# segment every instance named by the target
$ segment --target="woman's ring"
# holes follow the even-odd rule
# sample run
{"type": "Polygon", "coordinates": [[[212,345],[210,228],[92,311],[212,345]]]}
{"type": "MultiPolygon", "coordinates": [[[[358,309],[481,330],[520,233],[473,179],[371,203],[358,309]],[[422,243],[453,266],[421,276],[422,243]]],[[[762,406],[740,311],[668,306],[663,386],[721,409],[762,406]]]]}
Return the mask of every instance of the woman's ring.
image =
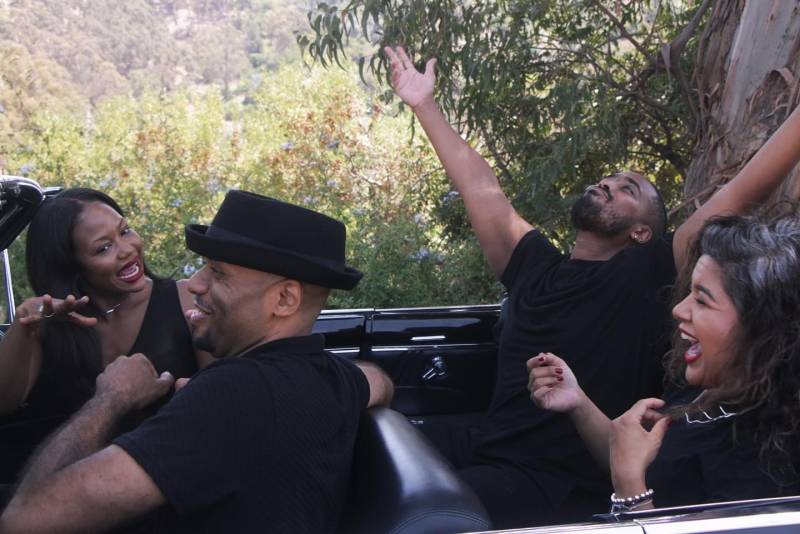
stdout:
{"type": "Polygon", "coordinates": [[[44,308],[44,304],[40,304],[37,309],[37,313],[40,314],[40,315],[42,319],[47,319],[51,318],[57,314],[54,312],[45,315],[43,312],[44,308]]]}

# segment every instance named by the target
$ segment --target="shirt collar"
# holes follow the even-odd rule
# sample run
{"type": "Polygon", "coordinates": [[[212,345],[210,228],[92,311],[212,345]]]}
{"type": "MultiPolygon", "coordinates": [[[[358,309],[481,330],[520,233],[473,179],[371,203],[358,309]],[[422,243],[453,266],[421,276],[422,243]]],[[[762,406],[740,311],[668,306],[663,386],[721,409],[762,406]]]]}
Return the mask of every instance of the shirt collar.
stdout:
{"type": "Polygon", "coordinates": [[[305,354],[318,353],[324,351],[325,342],[323,334],[311,334],[311,335],[277,339],[252,348],[243,353],[240,357],[250,357],[261,354],[277,353],[296,354],[305,354]]]}

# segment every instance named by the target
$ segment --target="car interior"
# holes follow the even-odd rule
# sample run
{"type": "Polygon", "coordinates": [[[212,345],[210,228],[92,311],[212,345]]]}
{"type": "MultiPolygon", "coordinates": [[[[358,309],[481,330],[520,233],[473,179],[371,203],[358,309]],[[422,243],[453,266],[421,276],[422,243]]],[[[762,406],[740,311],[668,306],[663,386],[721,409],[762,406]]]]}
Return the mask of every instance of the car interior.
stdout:
{"type": "MultiPolygon", "coordinates": [[[[360,422],[353,462],[351,484],[340,533],[449,533],[491,530],[490,518],[476,496],[419,430],[443,420],[470,426],[488,406],[495,377],[495,326],[501,313],[500,305],[437,308],[342,310],[325,311],[318,320],[314,331],[326,334],[326,346],[331,352],[376,363],[395,381],[396,394],[391,408],[370,408],[360,422]]],[[[646,532],[650,533],[729,532],[800,532],[800,496],[709,504],[596,516],[596,521],[577,525],[530,528],[517,532],[646,532]]],[[[7,248],[24,229],[40,204],[57,190],[45,190],[27,178],[1,176],[0,181],[0,247],[3,257],[8,315],[0,329],[5,329],[13,319],[14,302],[7,248]]],[[[33,441],[43,439],[55,421],[21,417],[0,417],[0,504],[9,493],[28,451],[13,447],[20,436],[33,441]]]]}

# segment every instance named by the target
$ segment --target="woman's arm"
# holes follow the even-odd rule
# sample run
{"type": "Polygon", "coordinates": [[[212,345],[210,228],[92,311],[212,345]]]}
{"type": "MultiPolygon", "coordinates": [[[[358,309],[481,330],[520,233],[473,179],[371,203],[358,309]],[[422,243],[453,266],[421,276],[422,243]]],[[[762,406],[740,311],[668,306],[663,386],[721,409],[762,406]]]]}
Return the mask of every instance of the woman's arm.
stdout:
{"type": "Polygon", "coordinates": [[[531,398],[537,406],[545,409],[569,414],[580,435],[590,452],[596,463],[608,472],[609,468],[609,443],[612,422],[589,398],[580,387],[572,371],[562,359],[550,353],[541,353],[528,361],[529,381],[528,388],[531,392],[531,398]]]}
{"type": "Polygon", "coordinates": [[[82,326],[94,326],[97,320],[74,313],[88,302],[88,297],[77,299],[70,295],[65,300],[45,296],[28,298],[16,308],[15,319],[0,344],[0,413],[10,413],[17,409],[25,400],[38,378],[42,362],[42,352],[39,337],[40,326],[44,321],[55,320],[68,320],[82,326]]]}
{"type": "MultiPolygon", "coordinates": [[[[649,398],[640,400],[628,411],[612,422],[609,443],[609,454],[612,482],[616,496],[620,498],[627,498],[642,494],[647,490],[645,479],[646,470],[655,458],[661,446],[662,441],[671,419],[657,411],[665,405],[661,399],[649,398]]],[[[652,500],[641,503],[636,509],[647,509],[653,507],[652,500]]]]}
{"type": "Polygon", "coordinates": [[[676,230],[673,241],[673,250],[676,268],[680,271],[683,267],[688,247],[705,222],[712,216],[739,214],[764,201],[776,191],[786,176],[800,160],[800,107],[797,107],[781,126],[767,141],[733,179],[724,186],[698,209],[676,230]]]}

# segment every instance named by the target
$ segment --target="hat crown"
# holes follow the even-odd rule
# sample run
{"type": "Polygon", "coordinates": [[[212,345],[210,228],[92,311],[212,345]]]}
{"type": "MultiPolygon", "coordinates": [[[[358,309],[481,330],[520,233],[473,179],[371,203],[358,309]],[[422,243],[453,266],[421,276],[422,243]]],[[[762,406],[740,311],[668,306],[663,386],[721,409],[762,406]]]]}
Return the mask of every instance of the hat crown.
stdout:
{"type": "Polygon", "coordinates": [[[345,255],[346,228],[342,223],[323,214],[269,197],[241,190],[231,190],[227,194],[209,228],[210,235],[214,235],[216,230],[225,230],[258,243],[302,255],[316,257],[344,267],[345,255]]]}
{"type": "Polygon", "coordinates": [[[362,273],[345,265],[346,230],[342,223],[321,213],[272,198],[244,191],[232,190],[227,194],[210,226],[188,225],[186,229],[186,242],[189,249],[210,259],[247,267],[330,288],[352,289],[362,277],[362,273]]]}

